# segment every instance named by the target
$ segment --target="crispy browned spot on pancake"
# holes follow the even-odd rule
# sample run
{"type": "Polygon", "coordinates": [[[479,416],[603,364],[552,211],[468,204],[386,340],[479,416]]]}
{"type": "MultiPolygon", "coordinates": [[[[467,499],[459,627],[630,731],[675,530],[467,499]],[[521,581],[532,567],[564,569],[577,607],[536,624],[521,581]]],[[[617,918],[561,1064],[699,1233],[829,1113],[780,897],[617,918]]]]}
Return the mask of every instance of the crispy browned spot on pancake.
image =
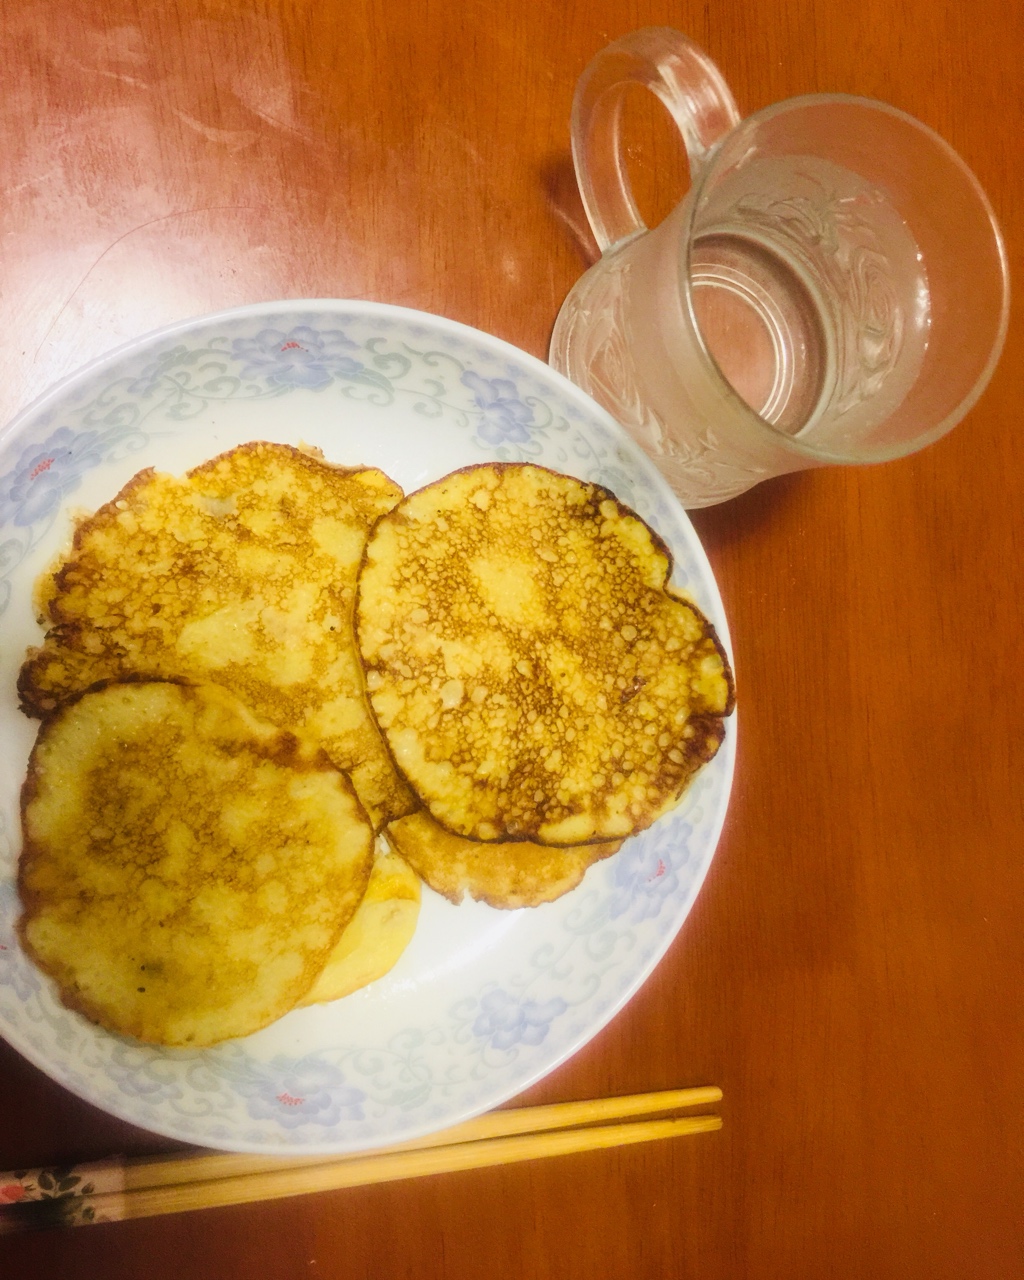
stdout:
{"type": "Polygon", "coordinates": [[[378,825],[415,807],[395,772],[368,708],[350,623],[357,573],[369,527],[401,498],[401,490],[377,469],[343,469],[289,446],[254,442],[221,455],[181,478],[143,470],[112,500],[79,526],[68,560],[36,590],[52,624],[42,647],[29,654],[18,681],[24,710],[40,716],[98,680],[141,674],[215,682],[232,691],[260,716],[276,724],[310,734],[350,776],[363,803],[378,825]]]}
{"type": "Polygon", "coordinates": [[[441,827],[423,810],[390,823],[386,834],[414,870],[435,891],[458,905],[466,894],[497,908],[531,907],[554,900],[576,887],[591,864],[616,853],[622,841],[567,847],[544,846],[524,841],[480,842],[453,835],[441,827]]]}
{"type": "Polygon", "coordinates": [[[376,853],[366,891],[354,915],[345,928],[324,969],[301,1003],[305,1005],[332,1001],[350,994],[387,974],[395,965],[412,939],[418,920],[421,896],[419,879],[404,859],[389,848],[383,836],[378,836],[376,853]]]}
{"type": "Polygon", "coordinates": [[[459,471],[407,497],[377,523],[367,545],[357,599],[356,628],[373,709],[400,770],[436,821],[455,834],[479,840],[521,839],[562,846],[617,839],[643,829],[676,803],[695,770],[715,754],[724,736],[723,717],[733,706],[732,680],[722,646],[700,610],[666,591],[672,561],[665,545],[640,518],[604,489],[529,464],[488,464],[459,471]]]}
{"type": "Polygon", "coordinates": [[[314,984],[364,893],[371,867],[373,830],[345,775],[306,741],[257,720],[223,688],[158,681],[108,684],[64,705],[41,725],[22,796],[24,844],[18,875],[23,911],[18,930],[28,955],[57,982],[63,1002],[111,1031],[165,1045],[205,1045],[258,1030],[291,1009],[314,984]]]}

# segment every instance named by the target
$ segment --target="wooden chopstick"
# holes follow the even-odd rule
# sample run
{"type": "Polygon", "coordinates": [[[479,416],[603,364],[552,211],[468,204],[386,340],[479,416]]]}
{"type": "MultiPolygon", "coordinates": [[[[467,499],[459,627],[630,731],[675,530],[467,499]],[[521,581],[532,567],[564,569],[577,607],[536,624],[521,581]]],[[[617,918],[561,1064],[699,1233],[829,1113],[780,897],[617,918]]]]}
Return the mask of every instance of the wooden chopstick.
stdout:
{"type": "Polygon", "coordinates": [[[335,1154],[303,1157],[272,1157],[242,1154],[217,1154],[167,1157],[124,1163],[124,1189],[137,1189],[260,1173],[268,1171],[338,1163],[342,1160],[417,1150],[483,1140],[657,1114],[721,1101],[722,1091],[714,1085],[683,1089],[490,1112],[458,1125],[402,1143],[341,1158],[335,1154]]]}
{"type": "MultiPolygon", "coordinates": [[[[490,1112],[452,1127],[369,1152],[355,1152],[357,1158],[480,1140],[657,1114],[721,1101],[722,1091],[714,1085],[490,1112]]],[[[33,1186],[26,1198],[34,1200],[45,1198],[40,1189],[40,1174],[48,1173],[50,1178],[74,1176],[94,1186],[96,1191],[141,1189],[333,1163],[352,1158],[329,1154],[294,1157],[231,1153],[202,1152],[132,1159],[117,1157],[61,1170],[34,1170],[17,1175],[21,1183],[33,1186]]],[[[0,1186],[15,1182],[15,1175],[0,1174],[0,1186]]]]}
{"type": "Polygon", "coordinates": [[[719,1129],[722,1122],[719,1116],[698,1116],[521,1135],[376,1156],[359,1157],[333,1164],[248,1175],[202,1183],[139,1190],[110,1200],[120,1200],[127,1217],[140,1217],[265,1200],[512,1163],[539,1158],[613,1147],[719,1129]]]}
{"type": "MultiPolygon", "coordinates": [[[[703,1115],[535,1133],[385,1154],[356,1157],[328,1164],[296,1167],[198,1182],[104,1193],[84,1198],[85,1203],[74,1205],[75,1198],[34,1202],[10,1220],[8,1229],[20,1230],[59,1225],[86,1225],[262,1201],[479,1168],[602,1149],[717,1130],[723,1123],[718,1115],[703,1115]]],[[[0,1219],[0,1235],[6,1232],[0,1219]]]]}
{"type": "MultiPolygon", "coordinates": [[[[215,1153],[133,1161],[111,1160],[59,1171],[34,1171],[36,1195],[0,1212],[0,1232],[52,1225],[79,1225],[265,1200],[612,1147],[720,1129],[720,1117],[707,1115],[630,1123],[602,1123],[630,1116],[647,1115],[720,1101],[722,1094],[717,1087],[698,1088],[492,1112],[447,1130],[374,1152],[341,1158],[330,1156],[287,1158],[215,1153]],[[90,1188],[84,1195],[75,1189],[55,1199],[52,1191],[39,1193],[39,1175],[48,1173],[51,1187],[77,1176],[76,1188],[90,1188]]],[[[19,1174],[22,1184],[32,1183],[32,1175],[19,1174]]]]}

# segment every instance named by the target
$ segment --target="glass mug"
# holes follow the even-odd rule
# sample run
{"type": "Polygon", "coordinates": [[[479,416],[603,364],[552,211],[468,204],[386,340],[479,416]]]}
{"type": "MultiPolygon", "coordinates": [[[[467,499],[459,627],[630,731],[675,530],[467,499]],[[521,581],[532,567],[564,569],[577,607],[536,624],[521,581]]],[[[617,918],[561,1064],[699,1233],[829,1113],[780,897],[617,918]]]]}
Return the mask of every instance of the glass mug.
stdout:
{"type": "Polygon", "coordinates": [[[649,27],[624,37],[596,55],[577,85],[572,118],[573,156],[582,199],[603,256],[575,285],[558,314],[549,361],[611,412],[658,464],[686,507],[699,507],[729,499],[769,476],[812,466],[886,461],[916,451],[949,431],[976,402],[996,366],[1008,324],[1009,288],[1005,250],[991,206],[974,176],[947,143],[919,122],[884,103],[839,94],[793,98],[741,119],[729,89],[709,57],[677,30],[649,27]],[[686,143],[693,185],[683,202],[652,232],[642,224],[625,175],[618,127],[623,91],[636,82],[652,90],[668,108],[686,143]]]}

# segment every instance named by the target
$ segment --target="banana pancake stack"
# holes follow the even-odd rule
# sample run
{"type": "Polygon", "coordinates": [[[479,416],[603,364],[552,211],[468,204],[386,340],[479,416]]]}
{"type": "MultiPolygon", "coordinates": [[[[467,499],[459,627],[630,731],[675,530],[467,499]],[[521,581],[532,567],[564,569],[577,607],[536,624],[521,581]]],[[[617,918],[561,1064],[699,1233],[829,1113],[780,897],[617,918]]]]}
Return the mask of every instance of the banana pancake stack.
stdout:
{"type": "Polygon", "coordinates": [[[388,972],[413,934],[419,907],[418,878],[374,834],[390,819],[415,809],[415,801],[397,775],[365,701],[350,623],[358,569],[369,528],[403,493],[379,470],[334,468],[313,452],[258,442],[229,451],[180,478],[143,470],[110,502],[78,525],[69,556],[37,585],[37,602],[48,628],[43,644],[29,654],[18,678],[23,711],[44,718],[22,797],[24,848],[19,870],[22,942],[38,964],[56,980],[65,1002],[110,1029],[158,1043],[199,1045],[254,1031],[296,1005],[335,999],[388,972]],[[228,738],[208,731],[213,707],[236,727],[228,738]],[[337,810],[344,793],[347,817],[328,820],[324,788],[337,810]]]}
{"type": "Polygon", "coordinates": [[[677,803],[693,773],[717,752],[733,702],[732,678],[722,646],[700,610],[668,589],[671,555],[656,534],[608,491],[529,464],[487,464],[454,473],[408,497],[380,470],[331,466],[314,452],[257,442],[230,451],[179,478],[144,470],[76,531],[71,552],[36,588],[46,638],[26,659],[18,683],[24,712],[43,719],[23,793],[22,941],[70,1006],[114,1031],[162,1044],[207,1044],[255,1030],[297,1005],[337,999],[388,971],[412,936],[419,908],[418,877],[455,903],[467,895],[504,909],[539,905],[574,888],[588,869],[677,803]]]}

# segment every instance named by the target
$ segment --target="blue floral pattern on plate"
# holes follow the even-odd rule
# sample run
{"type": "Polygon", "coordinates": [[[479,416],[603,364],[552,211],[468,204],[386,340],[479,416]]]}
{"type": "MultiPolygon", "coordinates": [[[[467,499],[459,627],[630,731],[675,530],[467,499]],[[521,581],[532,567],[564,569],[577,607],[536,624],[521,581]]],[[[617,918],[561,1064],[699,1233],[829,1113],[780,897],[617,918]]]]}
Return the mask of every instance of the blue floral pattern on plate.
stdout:
{"type": "Polygon", "coordinates": [[[533,411],[517,394],[515,383],[511,379],[499,378],[487,379],[470,369],[462,373],[460,381],[473,392],[474,401],[482,416],[477,432],[478,437],[486,443],[495,446],[508,442],[522,444],[530,440],[529,428],[533,422],[533,411]]]}
{"type": "Polygon", "coordinates": [[[98,447],[99,433],[95,431],[76,432],[67,427],[60,427],[39,445],[28,446],[15,466],[0,482],[0,522],[9,521],[18,527],[30,527],[54,515],[65,498],[77,488],[83,473],[103,461],[103,450],[98,447]]]}
{"type": "Polygon", "coordinates": [[[246,1099],[248,1114],[255,1120],[272,1120],[287,1130],[311,1123],[323,1127],[335,1127],[342,1121],[357,1121],[363,1119],[364,1091],[346,1084],[343,1073],[336,1065],[310,1057],[295,1061],[279,1056],[266,1065],[253,1065],[238,1087],[239,1093],[246,1099]]]}
{"type": "Polygon", "coordinates": [[[520,1043],[532,1046],[540,1045],[546,1037],[553,1021],[567,1010],[568,1006],[563,998],[555,997],[544,1002],[528,999],[517,999],[499,988],[488,992],[480,998],[480,1012],[473,1024],[473,1032],[497,1049],[509,1049],[520,1043]]]}
{"type": "Polygon", "coordinates": [[[329,385],[337,376],[350,377],[358,375],[365,366],[350,354],[359,350],[358,345],[338,330],[319,331],[308,325],[298,325],[285,332],[269,328],[261,330],[254,338],[234,339],[233,354],[243,364],[242,378],[264,377],[271,385],[319,390],[329,385]]]}
{"type": "Polygon", "coordinates": [[[18,748],[0,755],[0,1033],[58,1081],[119,1117],[187,1141],[240,1150],[338,1152],[381,1145],[452,1124],[501,1102],[551,1070],[598,1031],[641,983],[678,932],[710,864],[728,801],[735,746],[734,722],[718,757],[699,774],[680,807],[590,871],[577,891],[535,910],[501,914],[477,903],[455,908],[426,891],[417,936],[391,976],[342,1002],[294,1012],[258,1035],[203,1051],[163,1051],[106,1034],[61,1005],[54,990],[20,952],[15,927],[18,793],[31,740],[13,688],[20,654],[39,635],[30,606],[33,580],[63,546],[75,504],[98,506],[143,465],[181,471],[250,438],[317,445],[335,463],[379,465],[408,490],[460,466],[487,460],[529,460],[605,485],[644,516],[676,553],[674,584],[689,590],[728,639],[711,571],[688,521],[657,471],[602,410],[543,364],[495,339],[435,317],[362,302],[269,303],[196,320],[139,340],[52,390],[0,435],[0,732],[18,748]]]}

